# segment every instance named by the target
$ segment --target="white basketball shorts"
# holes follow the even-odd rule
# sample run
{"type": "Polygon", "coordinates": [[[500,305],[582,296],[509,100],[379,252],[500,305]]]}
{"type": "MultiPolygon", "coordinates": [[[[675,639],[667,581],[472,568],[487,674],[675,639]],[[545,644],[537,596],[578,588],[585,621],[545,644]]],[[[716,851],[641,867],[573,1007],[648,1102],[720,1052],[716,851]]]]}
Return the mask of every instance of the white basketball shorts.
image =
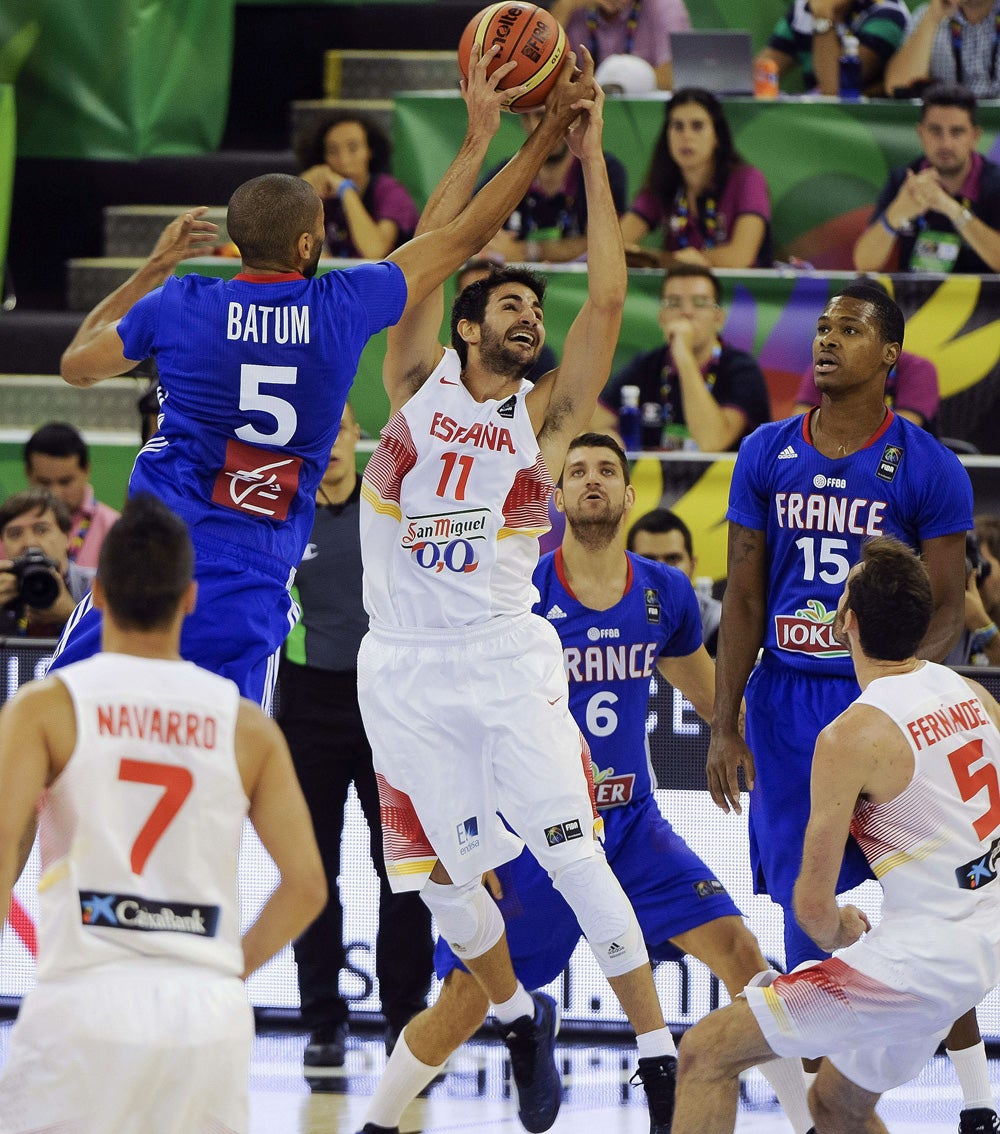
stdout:
{"type": "Polygon", "coordinates": [[[457,631],[370,631],[361,644],[358,662],[359,700],[379,782],[386,867],[394,890],[420,890],[438,858],[455,884],[462,884],[517,856],[525,843],[546,870],[592,855],[601,823],[594,808],[589,749],[569,711],[567,685],[558,635],[544,619],[527,614],[457,631]]]}

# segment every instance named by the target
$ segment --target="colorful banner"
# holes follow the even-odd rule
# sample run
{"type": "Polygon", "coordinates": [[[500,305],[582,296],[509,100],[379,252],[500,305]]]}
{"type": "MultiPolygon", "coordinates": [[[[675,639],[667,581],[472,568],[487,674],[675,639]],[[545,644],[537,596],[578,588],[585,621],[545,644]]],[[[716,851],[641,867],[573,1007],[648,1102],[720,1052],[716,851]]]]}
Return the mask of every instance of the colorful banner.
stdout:
{"type": "MultiPolygon", "coordinates": [[[[794,256],[824,270],[852,270],[852,245],[870,217],[872,205],[893,167],[909,162],[921,152],[915,130],[919,107],[914,103],[885,101],[840,104],[836,99],[794,98],[765,103],[743,98],[724,101],[738,152],[764,173],[769,184],[777,260],[787,262],[794,256]]],[[[456,153],[467,124],[461,97],[441,94],[406,94],[397,96],[394,125],[394,168],[419,202],[423,203],[456,153]]],[[[652,149],[663,122],[665,95],[636,99],[608,99],[605,110],[605,148],[626,164],[630,197],[636,196],[646,175],[652,149]]],[[[483,166],[488,170],[512,155],[524,139],[517,115],[506,115],[483,166]]],[[[980,106],[982,133],[979,148],[984,155],[1000,161],[1000,104],[980,106]]]]}

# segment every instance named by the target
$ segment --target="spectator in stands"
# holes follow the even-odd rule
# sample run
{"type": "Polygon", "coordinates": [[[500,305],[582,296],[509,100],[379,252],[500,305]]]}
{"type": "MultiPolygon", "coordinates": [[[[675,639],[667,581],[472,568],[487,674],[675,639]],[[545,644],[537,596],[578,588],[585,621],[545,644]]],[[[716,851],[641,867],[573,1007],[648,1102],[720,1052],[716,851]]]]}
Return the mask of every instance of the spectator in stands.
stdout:
{"type": "Polygon", "coordinates": [[[760,53],[757,60],[770,59],[777,64],[781,76],[798,66],[806,90],[836,96],[839,92],[839,61],[842,35],[849,32],[858,38],[863,90],[870,95],[882,94],[887,61],[899,48],[910,26],[909,10],[903,0],[791,0],[786,13],[776,24],[767,45],[760,53]]]}
{"type": "Polygon", "coordinates": [[[1000,271],[1000,166],[975,152],[980,133],[975,96],[965,87],[941,84],[929,89],[923,99],[917,130],[924,154],[907,165],[894,169],[874,205],[872,220],[854,246],[854,265],[860,272],[881,270],[897,250],[899,271],[990,273],[1000,271]]]}
{"type": "Polygon", "coordinates": [[[418,218],[416,205],[403,185],[390,175],[391,147],[389,139],[375,122],[352,111],[341,111],[326,117],[300,150],[301,177],[314,187],[323,200],[327,250],[332,257],[379,260],[412,237],[418,218]]]}
{"type": "Polygon", "coordinates": [[[719,282],[709,268],[691,264],[678,264],[667,271],[663,285],[659,319],[665,343],[656,349],[636,355],[605,387],[591,426],[596,431],[616,430],[623,385],[639,386],[643,449],[689,449],[716,452],[736,450],[742,437],[770,418],[770,404],[765,378],[754,357],[724,343],[720,335],[725,318],[719,282]]]}
{"type": "Polygon", "coordinates": [[[672,90],[671,33],[691,29],[691,21],[683,0],[554,0],[549,6],[550,13],[565,27],[569,43],[575,51],[580,43],[587,46],[598,66],[607,58],[616,54],[636,55],[654,67],[659,89],[672,90]]]}
{"type": "MultiPolygon", "coordinates": [[[[494,254],[506,262],[565,262],[577,259],[586,254],[588,213],[581,162],[571,151],[563,137],[550,152],[528,191],[486,250],[487,255],[494,254]]],[[[618,217],[624,213],[628,203],[627,176],[625,168],[617,158],[605,151],[608,177],[618,217]]],[[[526,132],[531,134],[541,121],[544,111],[540,109],[521,113],[519,117],[526,132]]],[[[492,168],[480,182],[481,188],[501,169],[504,162],[492,168]]]]}
{"type": "Polygon", "coordinates": [[[1000,2],[996,0],[931,0],[914,11],[912,27],[907,37],[886,67],[886,87],[894,97],[916,97],[923,87],[936,82],[960,83],[966,86],[980,99],[1000,99],[1000,75],[998,71],[998,47],[997,20],[1000,16],[1000,2]]]}
{"type": "Polygon", "coordinates": [[[120,514],[109,506],[96,500],[94,491],[89,482],[90,466],[89,449],[83,437],[74,426],[61,422],[50,422],[39,428],[26,442],[23,452],[25,475],[30,485],[49,491],[65,505],[71,516],[68,553],[70,562],[82,567],[96,569],[100,548],[107,532],[120,514]]]}
{"type": "Polygon", "coordinates": [[[716,653],[722,602],[711,595],[711,579],[704,579],[705,586],[696,574],[698,560],[694,553],[691,532],[686,523],[674,512],[663,508],[657,508],[645,514],[632,524],[627,536],[627,550],[641,556],[679,569],[691,580],[698,600],[703,631],[703,642],[709,654],[714,657],[716,653]]]}
{"type": "Polygon", "coordinates": [[[1000,620],[1000,519],[992,515],[981,514],[974,517],[974,530],[966,535],[966,571],[965,620],[961,638],[945,659],[948,665],[965,665],[1000,666],[1000,632],[997,627],[1000,620]]]}
{"type": "Polygon", "coordinates": [[[730,268],[770,267],[773,261],[768,187],[762,172],[744,161],[736,151],[720,100],[705,89],[686,88],[676,92],[665,108],[664,126],[657,139],[645,183],[620,223],[630,267],[667,266],[678,261],[730,268]],[[641,247],[640,241],[659,228],[663,233],[663,252],[641,247]]]}
{"type": "MultiPolygon", "coordinates": [[[[902,349],[895,365],[889,372],[885,388],[885,403],[894,412],[937,436],[937,416],[940,400],[937,368],[931,361],[902,349]]],[[[821,405],[821,395],[816,385],[813,367],[811,362],[801,376],[794,412],[803,413],[821,405]]],[[[859,282],[887,291],[875,278],[859,276],[859,282]]]]}
{"type": "MultiPolygon", "coordinates": [[[[487,254],[468,261],[456,275],[456,296],[473,282],[489,277],[494,267],[499,267],[503,262],[502,258],[493,254],[487,254]]],[[[550,344],[545,341],[531,369],[525,376],[529,381],[533,382],[559,365],[558,357],[550,344]]]]}
{"type": "Polygon", "coordinates": [[[0,536],[8,559],[0,559],[0,636],[59,637],[78,601],[89,591],[96,570],[70,563],[68,551],[72,520],[66,504],[44,488],[30,488],[7,498],[0,507],[0,536]],[[37,573],[50,576],[56,585],[51,590],[51,602],[43,581],[34,576],[28,580],[28,595],[39,594],[38,605],[33,606],[24,601],[25,578],[37,573]],[[30,567],[26,576],[21,561],[30,548],[43,554],[45,561],[30,567]]]}

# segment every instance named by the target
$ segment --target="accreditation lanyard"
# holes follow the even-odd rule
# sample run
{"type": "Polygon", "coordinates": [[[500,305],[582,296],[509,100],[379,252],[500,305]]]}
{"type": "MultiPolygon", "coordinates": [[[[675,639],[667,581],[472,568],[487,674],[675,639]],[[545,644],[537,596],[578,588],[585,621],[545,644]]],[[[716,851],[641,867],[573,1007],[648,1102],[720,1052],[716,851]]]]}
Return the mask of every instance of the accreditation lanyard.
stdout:
{"type": "MultiPolygon", "coordinates": [[[[950,37],[956,72],[956,81],[960,84],[964,82],[964,71],[962,57],[963,24],[956,18],[952,17],[949,22],[950,37]]],[[[996,79],[998,55],[1000,48],[1000,11],[994,15],[994,32],[989,73],[989,77],[992,82],[996,79]]]]}
{"type": "MultiPolygon", "coordinates": [[[[642,7],[642,0],[633,0],[627,20],[624,54],[630,55],[633,53],[636,30],[642,7]]],[[[590,37],[590,50],[596,66],[600,61],[599,57],[600,53],[597,37],[598,17],[599,13],[597,7],[593,7],[588,10],[586,17],[586,23],[590,37]]]]}
{"type": "MultiPolygon", "coordinates": [[[[673,425],[676,414],[675,401],[675,391],[679,391],[679,379],[676,371],[672,365],[669,347],[664,351],[664,361],[661,371],[661,398],[663,422],[664,426],[673,425]]],[[[718,376],[719,361],[721,356],[721,345],[717,342],[712,351],[711,356],[703,375],[705,384],[709,392],[713,392],[718,376]]]]}
{"type": "MultiPolygon", "coordinates": [[[[694,222],[690,212],[686,190],[678,190],[675,200],[673,214],[670,220],[670,225],[679,248],[687,248],[691,242],[691,233],[694,222]]],[[[702,236],[702,248],[714,248],[718,242],[718,234],[719,224],[717,214],[717,204],[714,196],[707,196],[703,201],[699,219],[702,236]]]]}

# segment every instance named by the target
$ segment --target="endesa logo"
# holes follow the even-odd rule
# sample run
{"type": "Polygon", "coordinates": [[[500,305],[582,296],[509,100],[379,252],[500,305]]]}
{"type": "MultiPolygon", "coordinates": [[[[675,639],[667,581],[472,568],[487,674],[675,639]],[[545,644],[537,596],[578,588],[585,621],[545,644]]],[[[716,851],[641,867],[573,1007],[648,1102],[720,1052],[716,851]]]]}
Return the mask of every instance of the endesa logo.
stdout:
{"type": "Polygon", "coordinates": [[[401,542],[403,548],[410,551],[413,562],[422,569],[438,573],[445,571],[458,574],[474,572],[479,566],[478,545],[486,541],[491,515],[490,509],[471,509],[462,512],[406,517],[401,542]]]}

